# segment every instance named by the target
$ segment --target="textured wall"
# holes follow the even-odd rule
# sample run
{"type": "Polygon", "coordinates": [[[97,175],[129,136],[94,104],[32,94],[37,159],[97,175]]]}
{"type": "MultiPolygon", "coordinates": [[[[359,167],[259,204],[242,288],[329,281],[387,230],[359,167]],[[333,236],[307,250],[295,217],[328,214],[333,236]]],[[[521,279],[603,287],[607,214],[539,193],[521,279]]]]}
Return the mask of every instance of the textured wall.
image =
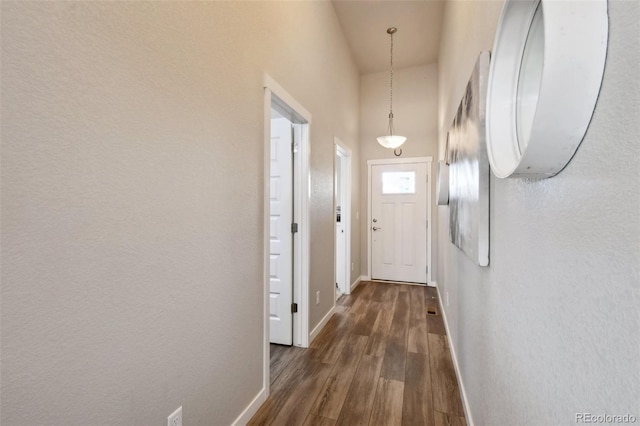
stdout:
{"type": "MultiPolygon", "coordinates": [[[[608,58],[600,98],[587,134],[570,165],[556,177],[546,180],[500,180],[492,176],[490,203],[491,262],[488,268],[478,267],[448,241],[448,209],[440,206],[440,267],[438,281],[445,304],[448,296],[447,318],[475,425],[548,424],[575,424],[577,412],[632,414],[640,419],[640,272],[640,204],[639,83],[634,76],[640,66],[638,47],[640,40],[639,2],[613,1],[609,3],[610,29],[608,58]]],[[[440,58],[439,140],[441,145],[479,51],[491,49],[502,4],[498,2],[447,2],[440,58]]]]}
{"type": "Polygon", "coordinates": [[[262,388],[263,281],[263,72],[267,72],[312,113],[311,293],[322,290],[322,304],[311,306],[311,328],[333,305],[333,138],[335,134],[358,155],[358,77],[330,2],[2,2],[2,290],[2,413],[1,424],[163,424],[175,407],[184,406],[184,425],[229,425],[262,388]]]}
{"type": "MultiPolygon", "coordinates": [[[[438,134],[437,118],[438,98],[438,69],[436,64],[394,70],[393,95],[394,125],[397,133],[408,138],[402,147],[403,153],[400,158],[428,156],[432,156],[434,160],[432,167],[432,244],[434,248],[432,252],[432,280],[435,280],[437,232],[437,220],[435,200],[435,177],[438,146],[437,140],[438,134]]],[[[378,144],[376,137],[382,135],[387,129],[389,109],[389,71],[361,75],[360,88],[360,140],[361,148],[360,178],[362,189],[360,209],[362,267],[362,274],[367,274],[367,239],[369,231],[367,220],[367,193],[368,177],[367,160],[396,158],[391,150],[384,148],[378,144]]]]}

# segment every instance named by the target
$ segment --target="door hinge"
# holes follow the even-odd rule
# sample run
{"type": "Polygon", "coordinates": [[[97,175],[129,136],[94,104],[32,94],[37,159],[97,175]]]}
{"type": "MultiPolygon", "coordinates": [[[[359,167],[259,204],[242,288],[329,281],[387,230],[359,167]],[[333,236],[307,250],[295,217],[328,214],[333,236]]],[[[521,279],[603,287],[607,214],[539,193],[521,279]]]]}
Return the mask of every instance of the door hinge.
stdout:
{"type": "Polygon", "coordinates": [[[292,223],[291,226],[291,233],[297,233],[298,231],[298,224],[296,223],[292,223]]]}
{"type": "Polygon", "coordinates": [[[297,313],[298,311],[298,304],[296,303],[292,303],[291,306],[291,311],[292,315],[293,313],[297,313]]]}

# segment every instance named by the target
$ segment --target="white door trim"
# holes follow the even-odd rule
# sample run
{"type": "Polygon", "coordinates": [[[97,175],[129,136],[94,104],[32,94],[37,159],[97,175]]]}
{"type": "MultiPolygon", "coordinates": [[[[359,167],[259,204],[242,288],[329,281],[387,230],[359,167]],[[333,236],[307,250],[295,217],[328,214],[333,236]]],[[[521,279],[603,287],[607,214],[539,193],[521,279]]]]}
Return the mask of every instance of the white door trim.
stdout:
{"type": "Polygon", "coordinates": [[[293,301],[298,304],[298,312],[293,319],[293,341],[295,346],[309,347],[309,305],[308,301],[310,236],[309,231],[309,197],[310,188],[309,155],[310,149],[309,145],[311,114],[272,78],[265,73],[263,83],[264,91],[263,118],[264,122],[263,149],[263,178],[264,182],[263,195],[263,358],[263,385],[269,395],[270,351],[269,302],[269,261],[268,257],[270,234],[269,214],[270,210],[270,171],[271,115],[272,101],[290,112],[298,147],[294,159],[294,220],[298,225],[298,233],[294,234],[294,256],[293,301]]]}
{"type": "Polygon", "coordinates": [[[294,135],[298,145],[298,149],[294,156],[294,222],[298,223],[298,232],[294,234],[294,303],[298,303],[298,313],[294,316],[293,345],[307,348],[309,344],[309,271],[310,235],[309,210],[310,186],[309,157],[309,127],[312,120],[310,116],[304,117],[307,123],[301,124],[294,123],[294,135]]]}
{"type": "MultiPolygon", "coordinates": [[[[342,200],[341,213],[341,220],[344,224],[346,245],[345,243],[345,277],[344,288],[339,289],[343,294],[351,294],[351,213],[352,193],[351,195],[352,183],[351,179],[352,171],[352,151],[341,142],[339,138],[333,137],[337,155],[341,160],[342,165],[347,167],[341,167],[341,195],[342,200]]],[[[334,271],[334,278],[337,277],[337,271],[334,271]]],[[[334,204],[334,212],[337,210],[334,204]]]]}
{"type": "Polygon", "coordinates": [[[367,160],[367,169],[368,173],[367,182],[367,252],[367,276],[370,280],[371,275],[372,261],[372,249],[370,228],[372,217],[371,207],[372,193],[371,174],[373,165],[405,164],[420,163],[426,163],[427,167],[427,219],[428,223],[427,234],[427,264],[428,268],[427,275],[427,285],[431,286],[432,268],[432,209],[432,189],[431,191],[432,180],[431,165],[433,161],[433,157],[429,156],[427,157],[399,158],[389,159],[367,160]]]}

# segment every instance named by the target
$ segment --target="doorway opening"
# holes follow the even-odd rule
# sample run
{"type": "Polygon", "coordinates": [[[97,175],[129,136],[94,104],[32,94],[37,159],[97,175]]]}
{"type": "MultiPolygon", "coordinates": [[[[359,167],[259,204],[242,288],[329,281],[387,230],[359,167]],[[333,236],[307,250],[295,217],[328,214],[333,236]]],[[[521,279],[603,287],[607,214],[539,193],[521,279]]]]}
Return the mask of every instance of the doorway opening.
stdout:
{"type": "Polygon", "coordinates": [[[368,258],[367,275],[372,280],[413,283],[431,285],[431,255],[432,251],[431,222],[431,169],[432,157],[368,160],[368,258]]]}
{"type": "Polygon", "coordinates": [[[335,266],[336,300],[343,294],[351,294],[351,273],[352,269],[351,258],[351,178],[352,158],[351,151],[337,138],[335,138],[335,173],[334,177],[335,245],[335,266]]]}
{"type": "Polygon", "coordinates": [[[274,343],[304,347],[309,346],[308,320],[309,244],[309,128],[311,121],[310,113],[269,76],[264,76],[264,227],[263,240],[264,256],[263,261],[264,313],[263,384],[268,395],[270,366],[270,344],[273,338],[274,343]]]}

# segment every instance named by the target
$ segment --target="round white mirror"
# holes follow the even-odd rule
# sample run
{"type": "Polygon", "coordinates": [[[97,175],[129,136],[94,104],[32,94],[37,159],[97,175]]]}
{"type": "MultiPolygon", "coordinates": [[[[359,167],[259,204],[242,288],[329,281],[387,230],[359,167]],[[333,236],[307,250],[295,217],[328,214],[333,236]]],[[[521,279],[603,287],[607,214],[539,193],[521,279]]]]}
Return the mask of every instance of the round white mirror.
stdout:
{"type": "Polygon", "coordinates": [[[486,128],[487,151],[493,173],[500,178],[511,177],[540,178],[553,176],[562,170],[573,156],[585,134],[596,104],[604,70],[608,32],[607,0],[594,0],[589,2],[545,0],[507,0],[503,9],[495,39],[488,82],[486,128]]]}
{"type": "Polygon", "coordinates": [[[449,167],[444,160],[440,160],[437,165],[436,188],[436,193],[437,205],[449,205],[449,167]]]}

